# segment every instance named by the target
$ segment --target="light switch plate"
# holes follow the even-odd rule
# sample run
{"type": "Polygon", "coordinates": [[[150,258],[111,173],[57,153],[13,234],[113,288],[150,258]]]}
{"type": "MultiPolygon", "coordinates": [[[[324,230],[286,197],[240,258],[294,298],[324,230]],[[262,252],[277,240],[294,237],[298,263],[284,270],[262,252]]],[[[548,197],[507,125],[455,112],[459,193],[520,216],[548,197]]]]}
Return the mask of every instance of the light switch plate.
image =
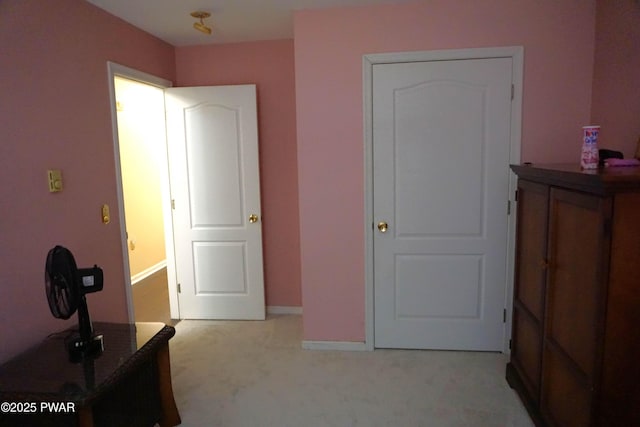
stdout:
{"type": "Polygon", "coordinates": [[[47,171],[49,190],[51,192],[60,192],[63,188],[63,184],[61,170],[49,170],[47,171]]]}
{"type": "Polygon", "coordinates": [[[109,207],[107,204],[103,204],[101,210],[102,223],[106,225],[107,224],[109,224],[110,220],[110,212],[109,207]]]}

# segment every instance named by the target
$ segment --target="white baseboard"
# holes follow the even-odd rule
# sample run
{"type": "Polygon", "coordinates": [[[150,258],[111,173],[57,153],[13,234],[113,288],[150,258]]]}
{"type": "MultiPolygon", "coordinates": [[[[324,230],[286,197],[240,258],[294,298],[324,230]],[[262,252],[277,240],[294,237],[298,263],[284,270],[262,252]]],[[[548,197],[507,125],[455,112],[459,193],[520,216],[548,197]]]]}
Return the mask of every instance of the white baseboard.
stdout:
{"type": "Polygon", "coordinates": [[[266,306],[267,314],[291,314],[302,315],[303,311],[302,307],[298,306],[266,306]]]}
{"type": "Polygon", "coordinates": [[[167,263],[165,259],[157,264],[150,267],[135,275],[131,276],[131,284],[133,285],[143,280],[157,272],[167,267],[167,263]]]}
{"type": "Polygon", "coordinates": [[[340,351],[369,351],[369,350],[364,342],[331,341],[315,341],[304,340],[302,343],[302,348],[306,350],[317,350],[340,351]]]}

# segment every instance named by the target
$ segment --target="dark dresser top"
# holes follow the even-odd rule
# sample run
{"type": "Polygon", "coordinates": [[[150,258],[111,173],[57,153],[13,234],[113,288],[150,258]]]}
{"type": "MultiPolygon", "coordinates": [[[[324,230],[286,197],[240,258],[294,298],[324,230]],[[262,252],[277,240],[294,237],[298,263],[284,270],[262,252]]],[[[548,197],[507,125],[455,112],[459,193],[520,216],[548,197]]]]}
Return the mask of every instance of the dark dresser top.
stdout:
{"type": "Polygon", "coordinates": [[[633,192],[640,191],[640,167],[612,167],[593,170],[582,170],[579,164],[533,164],[529,165],[511,165],[511,168],[519,178],[540,183],[587,192],[602,195],[609,195],[619,192],[633,192]]]}
{"type": "Polygon", "coordinates": [[[93,322],[94,332],[104,336],[104,352],[94,360],[87,360],[80,363],[70,363],[64,340],[73,329],[50,335],[42,342],[0,366],[0,400],[59,401],[72,401],[82,403],[92,399],[151,357],[160,347],[175,335],[175,329],[162,323],[147,323],[125,324],[93,322]]]}

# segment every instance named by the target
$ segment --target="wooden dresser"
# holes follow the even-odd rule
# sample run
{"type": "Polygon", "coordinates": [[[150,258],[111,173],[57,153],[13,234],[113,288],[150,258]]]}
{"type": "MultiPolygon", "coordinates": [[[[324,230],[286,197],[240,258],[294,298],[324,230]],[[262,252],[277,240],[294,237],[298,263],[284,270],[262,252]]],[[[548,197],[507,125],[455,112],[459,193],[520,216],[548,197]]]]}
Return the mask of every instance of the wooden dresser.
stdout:
{"type": "Polygon", "coordinates": [[[640,168],[614,168],[595,171],[581,171],[579,165],[515,165],[511,168],[518,176],[518,206],[516,256],[511,353],[506,375],[508,383],[516,390],[537,426],[640,426],[640,168]]]}

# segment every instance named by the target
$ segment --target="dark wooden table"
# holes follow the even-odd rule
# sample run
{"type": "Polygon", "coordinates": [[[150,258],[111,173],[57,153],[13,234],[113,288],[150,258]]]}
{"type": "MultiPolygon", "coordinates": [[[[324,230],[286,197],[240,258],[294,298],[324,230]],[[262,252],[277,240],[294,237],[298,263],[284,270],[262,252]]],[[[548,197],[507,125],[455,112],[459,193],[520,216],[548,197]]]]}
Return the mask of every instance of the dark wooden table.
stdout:
{"type": "Polygon", "coordinates": [[[147,323],[123,324],[94,322],[95,333],[104,335],[104,351],[99,357],[74,364],[69,361],[64,341],[71,331],[65,331],[50,336],[38,345],[0,366],[0,426],[80,426],[85,427],[118,426],[150,427],[158,423],[161,427],[176,426],[181,422],[172,391],[168,342],[175,334],[175,329],[162,323],[147,323]]]}

